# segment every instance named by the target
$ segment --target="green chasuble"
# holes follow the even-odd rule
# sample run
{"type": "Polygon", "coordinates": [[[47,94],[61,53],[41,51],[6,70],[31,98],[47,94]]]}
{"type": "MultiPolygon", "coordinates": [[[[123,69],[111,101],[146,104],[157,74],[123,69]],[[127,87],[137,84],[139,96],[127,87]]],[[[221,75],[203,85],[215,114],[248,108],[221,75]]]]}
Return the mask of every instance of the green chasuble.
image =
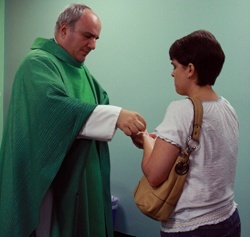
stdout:
{"type": "Polygon", "coordinates": [[[0,237],[29,237],[34,231],[39,221],[39,214],[40,206],[47,191],[51,188],[54,194],[51,233],[52,237],[113,237],[110,189],[110,164],[108,146],[106,142],[100,142],[92,140],[77,138],[80,130],[98,104],[109,104],[107,94],[92,76],[84,65],[76,61],[62,48],[52,40],[37,38],[32,46],[32,50],[26,57],[18,69],[13,85],[10,104],[3,135],[3,139],[0,154],[0,237]]]}

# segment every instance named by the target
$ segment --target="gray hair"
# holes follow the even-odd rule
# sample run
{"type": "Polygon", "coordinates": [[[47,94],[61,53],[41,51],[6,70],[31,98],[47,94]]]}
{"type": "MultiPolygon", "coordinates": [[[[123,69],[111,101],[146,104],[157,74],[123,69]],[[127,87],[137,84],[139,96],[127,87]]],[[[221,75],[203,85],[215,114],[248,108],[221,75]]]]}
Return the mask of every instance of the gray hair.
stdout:
{"type": "Polygon", "coordinates": [[[75,23],[79,20],[83,13],[85,9],[90,9],[91,11],[91,8],[85,5],[81,4],[70,4],[61,12],[57,19],[54,31],[54,34],[57,35],[62,24],[65,23],[69,26],[70,30],[73,31],[74,29],[75,23]]]}

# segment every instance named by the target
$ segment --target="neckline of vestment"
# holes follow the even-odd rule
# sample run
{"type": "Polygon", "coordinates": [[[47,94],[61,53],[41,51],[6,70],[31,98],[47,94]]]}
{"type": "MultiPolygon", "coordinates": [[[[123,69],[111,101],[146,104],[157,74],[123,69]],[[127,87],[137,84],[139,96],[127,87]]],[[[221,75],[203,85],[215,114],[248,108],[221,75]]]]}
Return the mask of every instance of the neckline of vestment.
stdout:
{"type": "Polygon", "coordinates": [[[39,38],[36,38],[32,45],[31,49],[33,50],[36,49],[41,49],[46,51],[52,54],[61,60],[75,67],[82,67],[84,63],[81,63],[77,61],[63,48],[54,41],[54,39],[46,39],[41,37],[37,37],[39,38]]]}

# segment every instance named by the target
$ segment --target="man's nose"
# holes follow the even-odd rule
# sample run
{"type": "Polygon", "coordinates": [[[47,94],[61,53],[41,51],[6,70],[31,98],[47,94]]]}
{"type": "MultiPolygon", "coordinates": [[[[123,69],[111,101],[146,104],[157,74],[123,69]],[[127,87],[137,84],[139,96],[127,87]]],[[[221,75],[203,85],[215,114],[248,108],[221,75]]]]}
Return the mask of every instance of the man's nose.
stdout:
{"type": "Polygon", "coordinates": [[[91,38],[88,43],[88,47],[92,50],[94,50],[96,47],[96,43],[97,39],[93,38],[91,38]]]}

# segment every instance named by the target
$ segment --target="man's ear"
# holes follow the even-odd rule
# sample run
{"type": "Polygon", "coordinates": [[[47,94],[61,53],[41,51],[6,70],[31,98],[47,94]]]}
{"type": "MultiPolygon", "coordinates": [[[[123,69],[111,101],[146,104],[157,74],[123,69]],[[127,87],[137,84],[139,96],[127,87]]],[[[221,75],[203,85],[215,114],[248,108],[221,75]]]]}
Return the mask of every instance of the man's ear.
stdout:
{"type": "Polygon", "coordinates": [[[61,38],[63,38],[64,39],[67,33],[68,26],[67,26],[66,22],[65,22],[61,24],[60,30],[60,34],[61,38]]]}

